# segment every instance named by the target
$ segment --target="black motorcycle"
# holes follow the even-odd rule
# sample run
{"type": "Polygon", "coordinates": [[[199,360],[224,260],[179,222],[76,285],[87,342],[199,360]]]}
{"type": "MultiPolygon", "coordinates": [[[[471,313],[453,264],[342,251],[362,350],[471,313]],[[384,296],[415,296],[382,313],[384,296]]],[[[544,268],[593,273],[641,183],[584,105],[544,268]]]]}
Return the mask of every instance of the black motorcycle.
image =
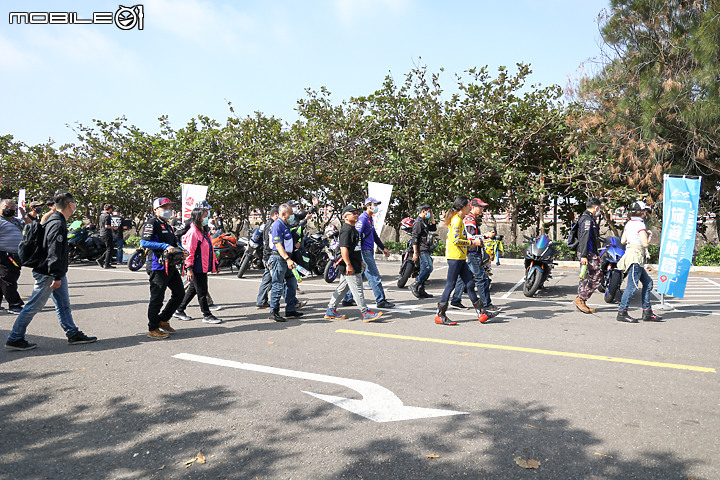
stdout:
{"type": "Polygon", "coordinates": [[[300,240],[300,247],[294,251],[292,257],[295,262],[315,275],[323,275],[329,258],[325,248],[329,243],[320,231],[312,234],[302,236],[300,240]]]}
{"type": "Polygon", "coordinates": [[[526,297],[530,297],[543,287],[547,279],[552,278],[551,273],[555,265],[554,260],[556,253],[555,246],[559,243],[550,241],[546,234],[537,238],[525,237],[529,244],[526,250],[524,263],[526,272],[523,292],[526,297]]]}
{"type": "Polygon", "coordinates": [[[91,224],[84,226],[79,220],[72,223],[68,230],[68,258],[69,262],[84,260],[95,260],[104,254],[106,248],[103,237],[99,233],[95,231],[95,226],[91,224]]]}
{"type": "Polygon", "coordinates": [[[141,269],[145,264],[146,260],[149,250],[148,248],[138,248],[131,255],[127,262],[127,266],[129,270],[133,271],[137,271],[141,269]]]}
{"type": "MultiPolygon", "coordinates": [[[[420,267],[419,259],[417,262],[413,260],[414,252],[414,247],[412,242],[412,238],[407,240],[406,249],[402,256],[402,260],[399,272],[399,277],[397,283],[398,288],[404,288],[411,277],[415,278],[419,275],[420,267]]],[[[415,219],[411,217],[407,217],[401,221],[400,229],[411,236],[415,219]]],[[[428,237],[428,243],[432,246],[431,251],[434,251],[436,238],[436,234],[430,233],[428,237]]]]}
{"type": "Polygon", "coordinates": [[[239,263],[237,277],[241,279],[249,268],[258,269],[264,269],[263,258],[263,244],[262,246],[263,231],[265,227],[264,225],[254,230],[251,236],[245,239],[246,245],[244,253],[239,263]]]}
{"type": "Polygon", "coordinates": [[[339,230],[333,225],[329,225],[325,231],[325,236],[327,240],[327,243],[324,249],[327,256],[327,262],[326,262],[323,274],[324,279],[327,283],[331,283],[338,277],[338,266],[341,260],[339,252],[339,230]]]}

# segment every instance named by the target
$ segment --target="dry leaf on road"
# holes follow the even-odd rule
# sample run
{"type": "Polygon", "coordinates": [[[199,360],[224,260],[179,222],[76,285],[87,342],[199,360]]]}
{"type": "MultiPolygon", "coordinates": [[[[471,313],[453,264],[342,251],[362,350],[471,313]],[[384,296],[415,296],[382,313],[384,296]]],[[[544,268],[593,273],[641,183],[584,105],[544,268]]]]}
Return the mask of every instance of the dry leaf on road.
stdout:
{"type": "Polygon", "coordinates": [[[530,469],[538,469],[540,466],[540,462],[534,459],[524,458],[520,456],[516,456],[514,459],[517,465],[523,468],[530,469]]]}
{"type": "Polygon", "coordinates": [[[439,458],[439,455],[433,454],[427,454],[426,457],[427,458],[431,459],[438,458],[439,458]]]}

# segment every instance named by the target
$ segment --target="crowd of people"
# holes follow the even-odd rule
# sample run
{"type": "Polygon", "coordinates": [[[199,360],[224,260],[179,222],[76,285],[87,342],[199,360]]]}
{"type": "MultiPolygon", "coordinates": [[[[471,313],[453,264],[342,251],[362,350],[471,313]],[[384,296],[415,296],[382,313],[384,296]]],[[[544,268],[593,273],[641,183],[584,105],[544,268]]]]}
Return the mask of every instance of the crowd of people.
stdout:
{"type": "MultiPolygon", "coordinates": [[[[97,338],[85,335],[74,323],[68,293],[68,220],[78,208],[72,193],[58,191],[42,215],[43,202],[30,202],[28,212],[19,220],[14,200],[4,199],[0,204],[0,295],[8,301],[8,311],[18,315],[5,345],[8,350],[29,350],[37,346],[25,339],[25,332],[31,321],[52,296],[59,321],[71,345],[96,342],[97,338]],[[42,226],[43,260],[31,271],[36,282],[26,305],[16,290],[22,264],[19,246],[24,239],[23,228],[35,222],[42,226]]],[[[210,204],[206,201],[196,202],[188,220],[182,222],[175,214],[176,203],[164,196],[152,201],[153,215],[147,218],[141,233],[140,246],[150,251],[146,262],[150,292],[147,313],[149,339],[164,339],[176,331],[170,324],[171,319],[191,320],[184,310],[196,295],[205,324],[223,323],[211,311],[221,308],[210,303],[208,275],[220,271],[210,234],[210,204]],[[183,273],[187,277],[188,289],[183,286],[183,273]],[[171,297],[164,302],[168,288],[171,297]]],[[[348,204],[341,212],[343,222],[339,232],[339,283],[328,302],[324,319],[346,319],[337,309],[342,306],[356,306],[364,323],[375,321],[395,305],[387,299],[374,255],[376,246],[389,255],[374,227],[373,218],[382,202],[367,196],[363,205],[348,204]],[[363,289],[364,279],[368,281],[375,299],[376,310],[367,305],[363,289]]],[[[488,275],[482,260],[484,246],[480,226],[485,203],[481,199],[458,196],[443,217],[448,230],[446,245],[447,277],[434,320],[439,325],[458,325],[447,316],[448,308],[464,309],[462,294],[467,293],[479,322],[488,322],[501,311],[491,301],[488,275]]],[[[257,309],[270,308],[269,319],[278,322],[304,315],[299,310],[307,304],[297,299],[299,270],[294,254],[300,245],[300,238],[293,228],[316,210],[317,200],[313,198],[313,207],[302,213],[294,201],[273,206],[263,227],[262,246],[264,271],[256,302],[257,309]],[[281,300],[286,306],[280,314],[281,300]]],[[[647,249],[651,236],[643,222],[649,206],[635,201],[622,236],[628,252],[619,265],[629,278],[617,315],[618,322],[638,323],[627,313],[628,302],[642,282],[642,321],[659,322],[663,319],[652,312],[649,297],[653,284],[645,268],[647,249]]],[[[586,303],[598,285],[602,276],[598,251],[600,247],[598,218],[603,204],[598,198],[589,198],[577,224],[579,261],[586,273],[580,281],[574,304],[582,313],[595,313],[586,303]]],[[[432,207],[424,202],[419,207],[412,231],[413,261],[419,262],[420,271],[410,290],[416,298],[432,298],[424,287],[433,269],[432,253],[434,246],[431,234],[437,227],[432,207]]],[[[102,268],[113,268],[112,257],[117,248],[117,263],[123,263],[122,238],[126,225],[117,209],[107,203],[98,221],[106,248],[98,263],[102,268]]],[[[225,230],[221,216],[215,215],[213,228],[225,230]]]]}

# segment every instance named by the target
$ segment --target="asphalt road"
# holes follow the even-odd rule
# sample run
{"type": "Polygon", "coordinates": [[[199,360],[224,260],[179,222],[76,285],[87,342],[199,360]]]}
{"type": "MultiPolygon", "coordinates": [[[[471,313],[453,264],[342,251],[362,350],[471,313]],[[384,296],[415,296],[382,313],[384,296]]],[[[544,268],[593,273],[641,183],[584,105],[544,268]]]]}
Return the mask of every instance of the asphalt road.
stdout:
{"type": "MultiPolygon", "coordinates": [[[[598,293],[589,301],[599,312],[584,316],[570,304],[576,293],[577,270],[559,270],[538,297],[527,300],[515,286],[522,276],[521,267],[503,266],[495,269],[492,297],[505,310],[494,324],[479,324],[469,311],[448,313],[461,324],[454,327],[434,325],[434,299],[416,301],[409,291],[395,288],[398,264],[380,263],[389,299],[399,304],[378,322],[363,323],[356,308],[342,308],[349,320],[326,320],[322,317],[333,287],[318,278],[300,284],[308,303],[302,320],[276,324],[254,306],[260,276],[257,271],[240,280],[228,271],[209,280],[223,325],[171,321],[178,332],[166,341],[146,338],[148,287],[147,274],[121,269],[106,271],[90,264],[71,267],[68,277],[74,318],[83,332],[101,338],[96,344],[68,346],[50,303],[31,323],[27,337],[39,347],[29,352],[0,351],[0,479],[194,478],[215,479],[446,479],[720,479],[719,351],[720,277],[692,276],[685,301],[668,301],[678,309],[661,312],[668,322],[625,324],[615,321],[616,306],[605,305],[598,293]],[[531,459],[540,462],[537,470],[520,467],[531,459]]],[[[427,291],[439,295],[444,283],[445,268],[437,263],[427,291]]],[[[0,328],[5,339],[15,317],[0,312],[0,328]]],[[[32,288],[30,271],[22,272],[20,293],[28,296],[32,288]]],[[[193,302],[186,312],[199,319],[199,308],[193,302]]],[[[639,292],[630,314],[639,315],[639,292]]]]}

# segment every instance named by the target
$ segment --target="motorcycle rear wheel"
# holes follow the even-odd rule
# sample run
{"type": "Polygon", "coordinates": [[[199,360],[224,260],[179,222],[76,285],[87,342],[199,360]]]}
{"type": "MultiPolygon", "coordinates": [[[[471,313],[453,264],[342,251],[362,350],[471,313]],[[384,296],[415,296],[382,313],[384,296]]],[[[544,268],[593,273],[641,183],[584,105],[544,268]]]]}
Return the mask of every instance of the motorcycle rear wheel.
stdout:
{"type": "Polygon", "coordinates": [[[132,271],[137,271],[141,269],[144,265],[146,261],[146,255],[144,251],[135,251],[130,257],[127,263],[128,269],[132,271]]]}
{"type": "Polygon", "coordinates": [[[397,282],[398,288],[403,288],[406,286],[407,282],[410,278],[414,269],[414,263],[412,260],[408,260],[404,265],[401,271],[400,276],[397,282]]]}
{"type": "Polygon", "coordinates": [[[604,298],[606,303],[614,303],[615,298],[620,288],[622,282],[623,276],[620,271],[615,270],[610,273],[610,278],[608,287],[605,293],[604,298]]]}
{"type": "Polygon", "coordinates": [[[338,273],[337,267],[333,264],[335,263],[333,259],[330,259],[326,264],[323,274],[324,280],[328,283],[333,283],[337,277],[338,273]]]}
{"type": "Polygon", "coordinates": [[[526,297],[532,297],[540,288],[542,281],[543,276],[541,272],[537,270],[533,270],[531,274],[526,278],[523,288],[523,292],[526,297]]]}

